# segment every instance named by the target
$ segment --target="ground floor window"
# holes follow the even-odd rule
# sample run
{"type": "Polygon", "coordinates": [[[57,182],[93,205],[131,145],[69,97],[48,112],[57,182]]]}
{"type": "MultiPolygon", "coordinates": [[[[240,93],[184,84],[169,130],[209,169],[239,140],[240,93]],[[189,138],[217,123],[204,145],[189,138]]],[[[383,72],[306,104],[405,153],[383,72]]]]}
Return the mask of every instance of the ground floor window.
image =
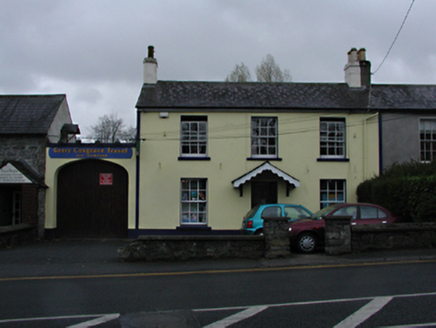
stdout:
{"type": "Polygon", "coordinates": [[[330,205],[336,204],[345,203],[346,184],[345,180],[339,180],[328,179],[320,181],[320,204],[322,209],[330,205]]]}
{"type": "Polygon", "coordinates": [[[192,224],[207,224],[207,179],[203,179],[183,178],[181,181],[181,225],[192,224]]]}

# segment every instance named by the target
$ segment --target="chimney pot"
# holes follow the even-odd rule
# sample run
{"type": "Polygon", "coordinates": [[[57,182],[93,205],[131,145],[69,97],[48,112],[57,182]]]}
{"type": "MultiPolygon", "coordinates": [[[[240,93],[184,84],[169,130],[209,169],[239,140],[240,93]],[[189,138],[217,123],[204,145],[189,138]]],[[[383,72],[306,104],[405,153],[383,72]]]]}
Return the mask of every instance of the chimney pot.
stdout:
{"type": "Polygon", "coordinates": [[[152,45],[148,46],[148,58],[154,58],[154,46],[150,46],[152,45]]]}
{"type": "Polygon", "coordinates": [[[357,53],[358,60],[361,61],[365,61],[366,59],[366,50],[365,48],[361,48],[357,53]]]}

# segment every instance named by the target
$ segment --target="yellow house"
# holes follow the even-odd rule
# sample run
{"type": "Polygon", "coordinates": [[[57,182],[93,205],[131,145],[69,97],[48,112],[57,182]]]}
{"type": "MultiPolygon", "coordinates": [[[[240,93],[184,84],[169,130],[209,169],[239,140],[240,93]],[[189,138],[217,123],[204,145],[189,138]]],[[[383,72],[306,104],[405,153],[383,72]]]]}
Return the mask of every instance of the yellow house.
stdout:
{"type": "Polygon", "coordinates": [[[144,61],[144,82],[137,104],[139,149],[137,160],[138,183],[136,223],[129,235],[173,233],[230,233],[239,231],[244,214],[259,203],[286,203],[301,204],[313,211],[333,203],[356,202],[356,188],[363,181],[379,173],[379,115],[368,108],[369,64],[362,49],[359,53],[353,49],[349,54],[349,61],[345,68],[346,83],[262,83],[157,81],[157,62],[153,55],[153,48],[149,46],[149,55],[144,61]]]}

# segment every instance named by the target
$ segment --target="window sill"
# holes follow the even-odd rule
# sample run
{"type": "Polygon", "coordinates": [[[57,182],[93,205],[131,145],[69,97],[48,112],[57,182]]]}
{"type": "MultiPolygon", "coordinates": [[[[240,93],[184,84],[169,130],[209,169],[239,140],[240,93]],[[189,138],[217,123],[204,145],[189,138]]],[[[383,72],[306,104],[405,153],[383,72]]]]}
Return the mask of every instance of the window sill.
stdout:
{"type": "Polygon", "coordinates": [[[347,158],[317,158],[317,161],[320,162],[348,162],[351,161],[347,158]]]}
{"type": "Polygon", "coordinates": [[[271,158],[273,157],[248,157],[247,160],[250,161],[257,161],[255,160],[264,161],[282,161],[282,158],[277,157],[271,158]]]}
{"type": "Polygon", "coordinates": [[[181,161],[209,161],[212,159],[209,157],[187,157],[182,156],[178,157],[178,160],[181,161]]]}

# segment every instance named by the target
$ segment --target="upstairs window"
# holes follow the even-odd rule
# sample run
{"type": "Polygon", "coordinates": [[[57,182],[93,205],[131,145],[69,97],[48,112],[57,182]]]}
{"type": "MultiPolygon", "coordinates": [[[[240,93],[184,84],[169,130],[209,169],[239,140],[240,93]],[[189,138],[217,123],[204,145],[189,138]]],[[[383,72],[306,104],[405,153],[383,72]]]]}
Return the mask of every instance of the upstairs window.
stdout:
{"type": "Polygon", "coordinates": [[[345,158],[345,132],[346,134],[345,125],[345,119],[341,118],[320,118],[320,158],[345,158]]]}
{"type": "Polygon", "coordinates": [[[430,162],[436,159],[436,120],[428,119],[421,119],[420,122],[420,161],[425,163],[430,162]]]}
{"type": "Polygon", "coordinates": [[[276,117],[252,117],[251,122],[251,156],[254,158],[276,158],[278,155],[278,132],[277,121],[278,121],[276,117]]]}
{"type": "Polygon", "coordinates": [[[184,225],[192,224],[196,225],[200,224],[204,225],[207,224],[207,179],[191,179],[185,178],[181,180],[181,224],[184,225]]]}
{"type": "Polygon", "coordinates": [[[330,179],[332,180],[320,180],[320,201],[321,209],[331,205],[345,203],[345,196],[346,192],[345,185],[345,180],[336,180],[330,179]]]}
{"type": "Polygon", "coordinates": [[[181,116],[181,157],[207,157],[207,116],[181,116]]]}

